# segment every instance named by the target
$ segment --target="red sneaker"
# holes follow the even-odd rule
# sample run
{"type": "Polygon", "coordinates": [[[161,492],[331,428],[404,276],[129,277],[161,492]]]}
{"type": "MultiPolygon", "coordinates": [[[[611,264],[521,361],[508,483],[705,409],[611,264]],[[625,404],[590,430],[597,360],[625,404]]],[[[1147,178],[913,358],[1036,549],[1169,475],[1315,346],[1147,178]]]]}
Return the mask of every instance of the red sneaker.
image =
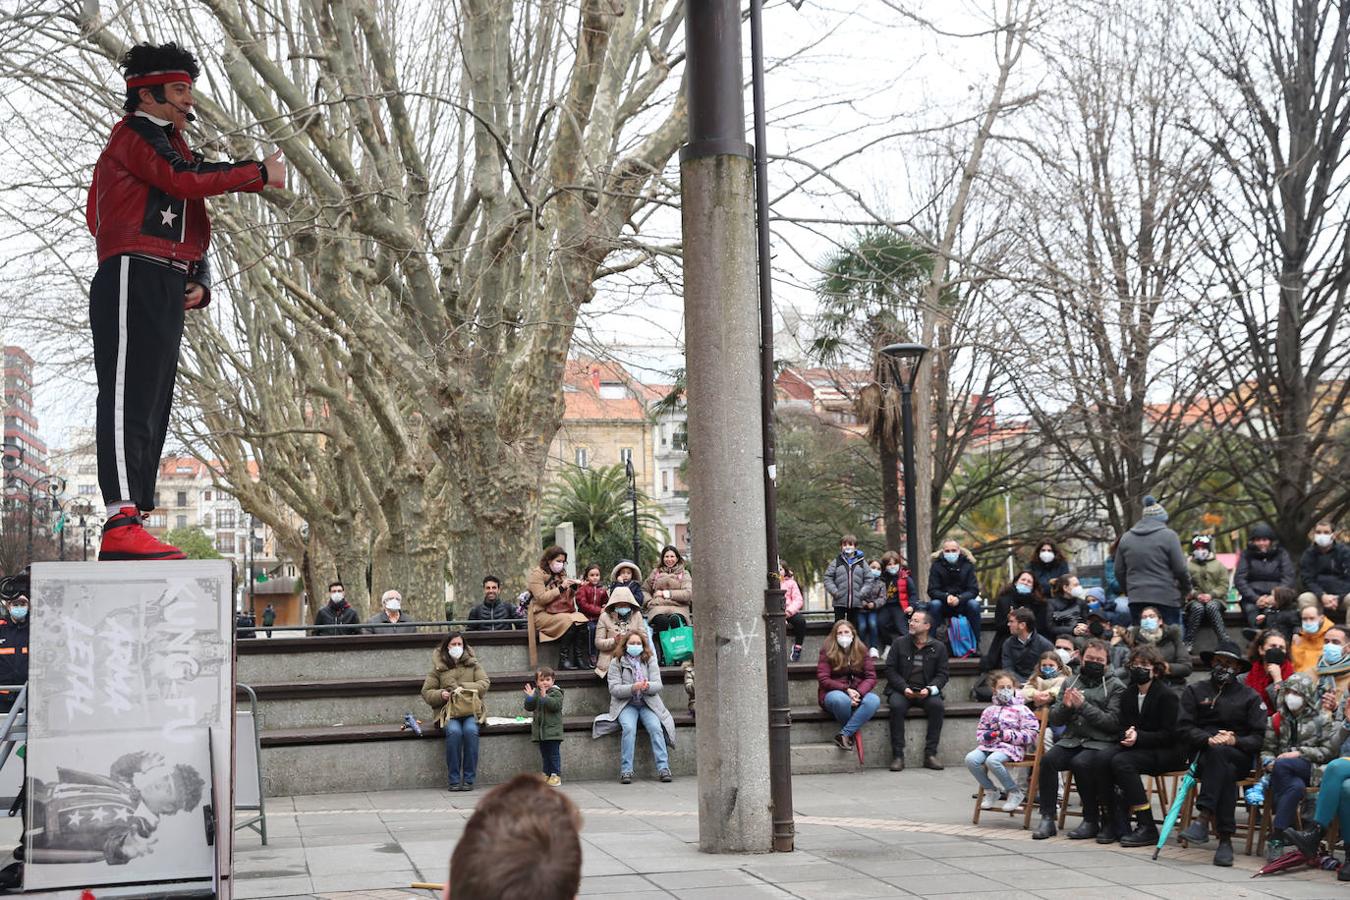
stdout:
{"type": "Polygon", "coordinates": [[[99,561],[187,559],[181,550],[157,539],[143,528],[141,518],[136,508],[128,506],[121,509],[119,513],[108,519],[104,526],[101,545],[98,557],[99,561]]]}

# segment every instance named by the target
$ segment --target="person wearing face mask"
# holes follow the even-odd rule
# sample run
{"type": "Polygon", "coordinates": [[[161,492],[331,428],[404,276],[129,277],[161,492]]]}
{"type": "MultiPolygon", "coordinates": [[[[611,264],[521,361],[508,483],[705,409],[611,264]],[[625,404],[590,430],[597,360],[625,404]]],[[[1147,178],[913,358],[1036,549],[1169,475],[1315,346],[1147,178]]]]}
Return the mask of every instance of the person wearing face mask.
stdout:
{"type": "Polygon", "coordinates": [[[1187,565],[1193,587],[1184,606],[1185,640],[1188,646],[1193,644],[1202,627],[1208,626],[1212,631],[1216,641],[1227,634],[1223,618],[1231,574],[1225,566],[1217,560],[1213,551],[1213,536],[1208,534],[1195,534],[1191,542],[1191,555],[1187,565]]]}
{"type": "Polygon", "coordinates": [[[833,742],[842,750],[853,750],[857,731],[873,717],[882,699],[872,691],[878,681],[874,662],[857,636],[854,626],[845,619],[835,622],[821,649],[817,664],[818,704],[833,716],[841,728],[833,742]]]}
{"type": "Polygon", "coordinates": [[[313,632],[320,636],[334,636],[360,634],[362,630],[358,613],[346,600],[345,588],[341,581],[335,581],[329,584],[328,602],[317,610],[314,625],[319,626],[346,626],[335,628],[326,628],[313,632]]]}
{"type": "Polygon", "coordinates": [[[1159,610],[1165,624],[1180,624],[1182,599],[1191,589],[1189,573],[1177,533],[1166,526],[1168,515],[1165,509],[1152,495],[1144,496],[1141,519],[1120,538],[1115,551],[1113,573],[1122,593],[1128,596],[1128,603],[1132,616],[1136,622],[1143,607],[1152,606],[1159,610]]]}
{"type": "Polygon", "coordinates": [[[895,551],[888,551],[881,556],[882,571],[881,578],[884,601],[880,610],[881,641],[883,646],[889,647],[897,637],[908,633],[909,618],[915,610],[918,597],[916,584],[910,571],[904,564],[899,553],[895,551]]]}
{"type": "Polygon", "coordinates": [[[555,544],[545,550],[538,565],[527,572],[526,585],[529,596],[538,643],[558,642],[559,654],[558,670],[573,670],[590,667],[589,656],[589,635],[586,615],[577,609],[576,594],[581,582],[566,576],[567,552],[555,544]]]}
{"type": "Polygon", "coordinates": [[[1158,609],[1154,607],[1144,607],[1140,612],[1139,624],[1126,631],[1125,644],[1133,648],[1147,646],[1155,649],[1164,662],[1166,671],[1161,680],[1179,690],[1187,681],[1193,670],[1191,655],[1184,641],[1181,628],[1175,625],[1164,625],[1158,609]]]}
{"type": "Polygon", "coordinates": [[[933,556],[928,581],[928,609],[935,625],[944,625],[956,616],[964,616],[971,628],[971,632],[978,648],[981,614],[974,556],[953,539],[947,539],[933,556]]]}
{"type": "Polygon", "coordinates": [[[867,588],[868,565],[854,535],[846,534],[840,539],[840,553],[827,567],[824,578],[824,587],[833,607],[835,620],[848,619],[856,631],[860,627],[859,620],[862,607],[862,600],[867,588]]]}
{"type": "Polygon", "coordinates": [[[1011,813],[1023,803],[1025,796],[1005,767],[1008,762],[1021,762],[1039,734],[1040,723],[1035,713],[1030,710],[1017,690],[1017,680],[1008,672],[996,670],[988,677],[993,703],[982,712],[976,731],[977,745],[965,758],[965,765],[984,791],[981,809],[992,809],[996,803],[1000,788],[995,786],[989,775],[996,777],[1007,797],[1002,810],[1011,813]]]}
{"type": "Polygon", "coordinates": [[[1063,666],[1070,674],[1075,675],[1079,672],[1081,664],[1081,657],[1077,643],[1072,637],[1062,636],[1054,640],[1053,647],[1063,666]]]}
{"type": "Polygon", "coordinates": [[[879,658],[880,622],[880,610],[884,602],[884,585],[882,581],[882,565],[880,560],[870,560],[865,575],[864,591],[861,600],[862,606],[858,616],[858,628],[860,636],[869,649],[869,654],[875,659],[879,658]]]}
{"type": "Polygon", "coordinates": [[[1057,787],[1060,773],[1071,769],[1082,803],[1084,821],[1066,836],[1073,840],[1094,839],[1101,831],[1102,805],[1109,782],[1109,759],[1117,746],[1123,685],[1107,673],[1108,649],[1104,641],[1093,639],[1085,645],[1080,673],[1072,686],[1066,687],[1051,708],[1047,724],[1064,729],[1051,749],[1043,753],[1037,787],[1041,818],[1032,838],[1038,841],[1056,835],[1057,787]]]}
{"type": "Polygon", "coordinates": [[[780,586],[784,592],[785,612],[785,623],[792,636],[793,644],[790,655],[790,662],[799,662],[806,634],[807,622],[803,614],[805,601],[792,569],[780,562],[779,570],[780,586]]]}
{"type": "MultiPolygon", "coordinates": [[[[1045,635],[1049,629],[1045,605],[1033,574],[1025,569],[995,595],[993,623],[995,628],[991,643],[981,662],[981,670],[987,672],[1003,664],[1003,649],[1012,632],[1010,619],[1015,610],[1025,607],[1035,615],[1033,630],[1045,635]]],[[[974,696],[984,693],[978,687],[974,696]]],[[[1028,674],[1019,674],[1020,678],[1025,679],[1028,674]]],[[[981,697],[984,701],[988,702],[989,697],[981,697]]],[[[1025,664],[1021,671],[1026,672],[1025,664]]]]}
{"type": "Polygon", "coordinates": [[[1249,775],[1263,742],[1268,721],[1259,696],[1238,679],[1250,664],[1230,640],[1223,640],[1214,651],[1202,654],[1202,658],[1210,667],[1210,680],[1190,682],[1183,691],[1177,729],[1180,747],[1188,755],[1197,756],[1199,785],[1196,802],[1197,816],[1180,836],[1190,844],[1202,845],[1208,842],[1211,829],[1219,838],[1213,862],[1216,866],[1229,867],[1233,861],[1232,836],[1236,830],[1235,808],[1238,799],[1237,782],[1249,775]]]}
{"type": "Polygon", "coordinates": [[[1286,637],[1275,629],[1267,629],[1258,633],[1249,646],[1248,659],[1251,666],[1243,682],[1255,691],[1261,699],[1268,716],[1273,716],[1277,710],[1276,691],[1281,683],[1294,673],[1294,668],[1288,654],[1288,645],[1286,637]]]}
{"type": "Polygon", "coordinates": [[[1318,662],[1322,656],[1325,634],[1334,624],[1324,616],[1321,606],[1314,604],[1303,607],[1299,612],[1300,627],[1292,639],[1290,655],[1295,672],[1314,673],[1318,662]]]}
{"type": "Polygon", "coordinates": [[[886,691],[890,710],[889,727],[892,755],[891,771],[902,771],[905,765],[905,718],[911,705],[920,706],[925,712],[927,724],[923,765],[927,768],[940,771],[943,767],[937,757],[945,713],[945,706],[942,694],[949,680],[948,651],[942,642],[931,637],[932,618],[926,611],[919,610],[911,617],[909,634],[895,638],[888,655],[886,691]]]}
{"type": "Polygon", "coordinates": [[[1053,705],[1069,676],[1067,671],[1055,650],[1048,650],[1040,655],[1035,672],[1026,680],[1021,690],[1024,701],[1030,706],[1038,709],[1042,707],[1053,705]]]}
{"type": "Polygon", "coordinates": [[[452,630],[440,643],[433,653],[433,667],[424,680],[421,692],[424,701],[436,712],[435,723],[444,729],[449,791],[468,791],[473,789],[479,752],[479,725],[486,720],[485,699],[491,680],[460,632],[452,630]]]}
{"type": "Polygon", "coordinates": [[[1348,611],[1347,604],[1350,599],[1350,547],[1336,539],[1336,529],[1329,520],[1317,522],[1310,537],[1311,543],[1300,558],[1299,571],[1305,594],[1299,597],[1300,605],[1310,600],[1321,604],[1328,616],[1343,622],[1348,611]]]}
{"type": "Polygon", "coordinates": [[[1251,529],[1248,546],[1241,552],[1234,575],[1233,583],[1238,592],[1242,609],[1250,627],[1266,627],[1267,623],[1259,617],[1277,610],[1277,602],[1273,594],[1275,587],[1293,588],[1295,584],[1295,570],[1288,553],[1281,547],[1274,529],[1266,523],[1259,523],[1251,529]]]}
{"type": "Polygon", "coordinates": [[[1340,744],[1335,723],[1315,702],[1316,687],[1313,678],[1304,673],[1297,672],[1281,684],[1277,692],[1278,719],[1272,720],[1261,749],[1262,769],[1271,776],[1265,798],[1273,809],[1270,856],[1272,860],[1283,853],[1283,832],[1296,824],[1297,811],[1316,770],[1335,757],[1340,744]]]}
{"type": "Polygon", "coordinates": [[[1052,582],[1048,608],[1051,630],[1054,636],[1064,636],[1085,637],[1089,636],[1086,622],[1087,615],[1086,592],[1075,575],[1070,574],[1052,582]]]}
{"type": "Polygon", "coordinates": [[[609,666],[606,678],[611,700],[609,711],[596,717],[593,724],[593,739],[617,730],[621,732],[620,784],[630,784],[633,776],[636,735],[639,722],[647,732],[660,782],[672,782],[672,775],[669,765],[668,748],[675,746],[676,733],[673,719],[661,697],[663,687],[659,663],[647,636],[637,631],[630,631],[623,641],[623,652],[609,666]]]}
{"type": "Polygon", "coordinates": [[[649,634],[646,622],[630,589],[623,585],[618,585],[610,592],[608,601],[596,624],[595,645],[597,652],[597,663],[594,670],[598,677],[606,677],[608,670],[617,648],[622,647],[627,635],[635,631],[649,634]]]}
{"type": "Polygon", "coordinates": [[[365,629],[367,634],[417,633],[417,625],[402,612],[402,597],[399,591],[391,589],[384,592],[381,597],[381,611],[371,616],[367,621],[367,625],[383,625],[384,627],[374,627],[365,629]]]}
{"type": "MultiPolygon", "coordinates": [[[[1179,711],[1179,697],[1160,681],[1167,666],[1153,646],[1134,647],[1127,661],[1126,670],[1129,685],[1122,695],[1119,750],[1110,760],[1111,780],[1119,794],[1112,830],[1124,847],[1154,846],[1157,842],[1158,834],[1152,811],[1152,805],[1144,789],[1141,775],[1156,775],[1185,768],[1186,762],[1177,746],[1176,728],[1179,711]],[[1132,816],[1135,821],[1134,830],[1128,830],[1132,816]]],[[[1098,843],[1110,843],[1111,834],[1098,835],[1098,843]]]]}
{"type": "MultiPolygon", "coordinates": [[[[6,589],[7,613],[0,621],[0,685],[22,685],[28,681],[29,660],[30,610],[28,569],[24,569],[19,575],[4,580],[3,584],[6,589]]],[[[0,713],[9,712],[17,696],[17,692],[0,691],[0,713]]]]}
{"type": "MultiPolygon", "coordinates": [[[[1330,713],[1338,713],[1340,700],[1350,697],[1350,626],[1334,625],[1323,634],[1323,651],[1314,672],[1317,682],[1317,700],[1319,707],[1330,713]]],[[[1338,720],[1344,721],[1343,715],[1338,715],[1338,720]]]]}
{"type": "Polygon", "coordinates": [[[1069,574],[1072,568],[1054,541],[1047,539],[1040,542],[1030,556],[1026,568],[1035,578],[1039,593],[1043,596],[1049,596],[1052,592],[1053,582],[1069,574]]]}

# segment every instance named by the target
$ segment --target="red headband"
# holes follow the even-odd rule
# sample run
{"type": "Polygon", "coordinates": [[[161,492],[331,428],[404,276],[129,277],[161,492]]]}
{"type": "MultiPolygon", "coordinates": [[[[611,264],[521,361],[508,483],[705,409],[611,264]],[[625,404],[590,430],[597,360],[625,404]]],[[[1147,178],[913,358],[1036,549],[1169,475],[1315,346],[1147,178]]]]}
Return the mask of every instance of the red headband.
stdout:
{"type": "Polygon", "coordinates": [[[127,87],[132,89],[181,82],[192,83],[192,78],[188,72],[180,70],[165,70],[131,77],[126,80],[127,87]]]}

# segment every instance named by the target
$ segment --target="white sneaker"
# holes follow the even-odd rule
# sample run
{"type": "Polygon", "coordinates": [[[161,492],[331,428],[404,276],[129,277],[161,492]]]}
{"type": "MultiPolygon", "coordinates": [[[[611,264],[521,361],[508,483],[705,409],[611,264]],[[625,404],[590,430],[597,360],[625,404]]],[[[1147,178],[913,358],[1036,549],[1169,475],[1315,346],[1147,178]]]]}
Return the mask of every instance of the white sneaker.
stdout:
{"type": "Polygon", "coordinates": [[[996,792],[986,791],[981,802],[980,807],[983,810],[990,810],[994,808],[997,802],[997,797],[996,792]]]}
{"type": "Polygon", "coordinates": [[[875,648],[869,648],[869,654],[871,658],[875,659],[879,658],[879,651],[875,648]]]}
{"type": "Polygon", "coordinates": [[[1024,802],[1026,794],[1020,790],[1015,790],[1009,794],[1007,799],[1001,808],[1004,812],[1013,812],[1024,802]]]}

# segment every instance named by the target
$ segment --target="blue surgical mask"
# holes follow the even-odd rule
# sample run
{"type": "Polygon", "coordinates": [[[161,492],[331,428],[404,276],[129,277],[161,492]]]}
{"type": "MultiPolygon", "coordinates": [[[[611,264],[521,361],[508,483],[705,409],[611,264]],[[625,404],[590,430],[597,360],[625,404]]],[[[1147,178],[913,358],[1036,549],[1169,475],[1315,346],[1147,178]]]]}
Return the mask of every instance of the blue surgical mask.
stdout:
{"type": "Polygon", "coordinates": [[[16,621],[24,621],[28,614],[28,606],[13,606],[10,610],[11,617],[16,621]]]}
{"type": "Polygon", "coordinates": [[[1018,582],[1015,586],[1016,593],[1023,595],[1028,595],[1032,593],[1032,587],[1018,582]]]}
{"type": "Polygon", "coordinates": [[[1048,679],[1056,677],[1059,675],[1059,670],[1057,667],[1049,666],[1042,666],[1039,671],[1041,676],[1048,679]]]}
{"type": "Polygon", "coordinates": [[[1301,621],[1301,627],[1305,633],[1314,634],[1319,630],[1321,622],[1316,620],[1314,621],[1301,621]]]}
{"type": "Polygon", "coordinates": [[[1159,627],[1159,619],[1152,617],[1140,619],[1140,626],[1142,630],[1151,632],[1156,631],[1159,627]]]}
{"type": "Polygon", "coordinates": [[[900,566],[896,565],[891,565],[886,568],[887,573],[893,575],[898,575],[900,566]]]}
{"type": "Polygon", "coordinates": [[[959,558],[959,552],[943,552],[942,557],[949,564],[955,564],[959,558]]]}
{"type": "Polygon", "coordinates": [[[1322,656],[1324,661],[1329,664],[1336,664],[1340,662],[1344,655],[1344,647],[1334,644],[1326,644],[1323,648],[1322,656]]]}
{"type": "Polygon", "coordinates": [[[872,569],[868,569],[868,577],[873,578],[879,578],[881,574],[880,570],[872,569]]]}
{"type": "Polygon", "coordinates": [[[627,644],[625,648],[627,655],[631,657],[637,657],[641,655],[644,648],[640,645],[627,644]]]}

